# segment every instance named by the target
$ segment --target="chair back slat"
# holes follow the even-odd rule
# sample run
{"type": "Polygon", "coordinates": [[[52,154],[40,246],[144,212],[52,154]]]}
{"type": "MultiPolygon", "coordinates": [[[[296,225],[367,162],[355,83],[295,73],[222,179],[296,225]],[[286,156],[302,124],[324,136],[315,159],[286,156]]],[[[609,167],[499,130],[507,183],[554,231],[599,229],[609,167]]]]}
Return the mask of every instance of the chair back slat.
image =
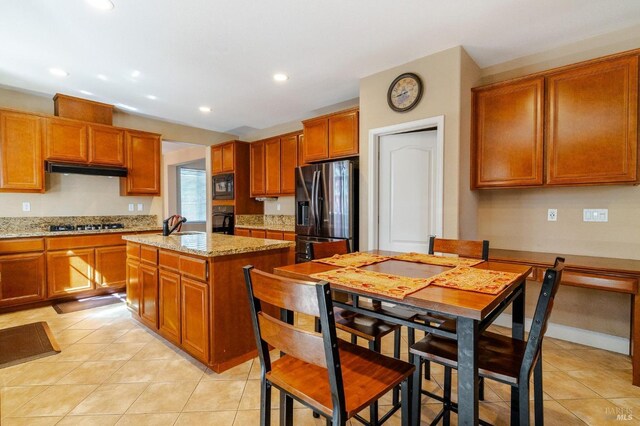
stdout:
{"type": "Polygon", "coordinates": [[[262,339],[274,347],[296,358],[323,368],[327,368],[325,351],[323,338],[321,334],[313,332],[298,329],[293,326],[276,319],[260,311],[258,316],[261,334],[262,339]]]}
{"type": "Polygon", "coordinates": [[[554,299],[560,284],[565,259],[561,257],[557,257],[553,267],[546,270],[540,293],[536,307],[526,347],[520,374],[520,380],[528,380],[531,371],[539,355],[542,344],[542,340],[546,331],[550,314],[554,303],[554,299]]]}
{"type": "Polygon", "coordinates": [[[488,260],[489,254],[489,241],[485,240],[480,241],[466,240],[458,240],[437,238],[434,236],[430,236],[429,245],[429,254],[439,253],[452,254],[457,254],[458,256],[488,260]]]}
{"type": "Polygon", "coordinates": [[[337,241],[317,243],[312,243],[310,247],[310,253],[311,259],[321,259],[332,256],[336,254],[346,254],[350,252],[349,244],[348,240],[341,240],[337,241]]]}
{"type": "Polygon", "coordinates": [[[319,311],[315,283],[298,281],[279,277],[257,270],[251,269],[251,277],[254,296],[263,301],[272,305],[292,311],[298,312],[313,316],[319,316],[319,311]]]}

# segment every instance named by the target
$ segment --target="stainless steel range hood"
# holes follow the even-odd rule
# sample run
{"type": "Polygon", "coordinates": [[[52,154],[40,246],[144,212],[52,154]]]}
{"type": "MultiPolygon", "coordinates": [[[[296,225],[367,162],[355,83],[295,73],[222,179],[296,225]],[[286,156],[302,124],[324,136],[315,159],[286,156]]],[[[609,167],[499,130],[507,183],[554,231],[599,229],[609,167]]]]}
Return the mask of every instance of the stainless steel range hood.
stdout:
{"type": "Polygon", "coordinates": [[[123,167],[98,166],[92,165],[76,164],[52,162],[46,162],[45,167],[45,171],[51,173],[77,174],[90,175],[104,176],[127,177],[127,168],[123,167]]]}

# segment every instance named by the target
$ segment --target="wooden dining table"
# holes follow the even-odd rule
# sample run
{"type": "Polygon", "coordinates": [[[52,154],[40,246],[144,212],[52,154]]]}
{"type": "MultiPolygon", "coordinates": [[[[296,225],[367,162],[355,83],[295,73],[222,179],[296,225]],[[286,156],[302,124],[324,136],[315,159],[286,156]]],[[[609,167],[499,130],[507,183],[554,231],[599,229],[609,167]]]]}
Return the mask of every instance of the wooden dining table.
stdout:
{"type": "MultiPolygon", "coordinates": [[[[371,310],[335,300],[333,305],[381,319],[457,340],[458,344],[458,425],[478,425],[479,406],[478,401],[478,359],[477,346],[479,334],[490,325],[507,306],[512,305],[512,338],[524,340],[524,317],[525,295],[524,286],[526,278],[531,272],[531,268],[524,265],[486,261],[473,266],[474,268],[516,273],[518,277],[499,293],[495,295],[431,285],[399,299],[331,282],[331,289],[350,295],[356,299],[366,297],[381,302],[386,302],[427,314],[437,314],[455,319],[457,324],[455,332],[441,330],[436,327],[407,320],[393,315],[393,310],[371,310]]],[[[392,259],[359,268],[365,270],[414,278],[428,278],[446,271],[453,267],[410,262],[392,259]]],[[[340,267],[316,262],[307,262],[275,268],[274,273],[281,276],[308,281],[318,281],[310,275],[337,269],[340,267]]],[[[412,414],[411,424],[419,425],[420,413],[420,395],[413,395],[412,414]]],[[[385,256],[392,256],[400,254],[395,252],[375,250],[367,252],[385,256]]],[[[410,353],[408,361],[413,362],[413,357],[410,353]]],[[[517,397],[512,389],[512,398],[517,397]]]]}

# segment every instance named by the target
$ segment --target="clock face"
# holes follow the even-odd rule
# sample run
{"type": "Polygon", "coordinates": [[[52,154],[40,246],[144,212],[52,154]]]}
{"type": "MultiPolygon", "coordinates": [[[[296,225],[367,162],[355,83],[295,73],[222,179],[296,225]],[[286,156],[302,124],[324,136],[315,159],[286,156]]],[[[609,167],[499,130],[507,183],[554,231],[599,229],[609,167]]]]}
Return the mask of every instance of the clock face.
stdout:
{"type": "Polygon", "coordinates": [[[400,112],[408,111],[417,105],[422,95],[422,83],[420,79],[416,74],[411,73],[407,73],[401,75],[394,80],[390,86],[388,92],[388,102],[390,107],[394,110],[400,112]]]}

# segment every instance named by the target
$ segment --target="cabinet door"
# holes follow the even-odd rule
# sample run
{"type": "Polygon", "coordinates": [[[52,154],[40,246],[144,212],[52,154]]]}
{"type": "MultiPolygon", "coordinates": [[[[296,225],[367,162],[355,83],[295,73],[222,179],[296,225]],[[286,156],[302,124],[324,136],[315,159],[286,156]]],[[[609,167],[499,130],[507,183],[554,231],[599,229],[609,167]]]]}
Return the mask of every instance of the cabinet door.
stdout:
{"type": "Polygon", "coordinates": [[[151,266],[141,263],[139,276],[141,293],[140,312],[140,316],[143,322],[153,329],[158,329],[157,315],[158,307],[158,271],[156,267],[151,266]]]}
{"type": "Polygon", "coordinates": [[[222,172],[223,165],[222,158],[223,153],[222,152],[222,147],[220,146],[214,146],[211,148],[212,160],[212,173],[214,174],[218,174],[222,172]]]}
{"type": "Polygon", "coordinates": [[[88,125],[89,161],[92,164],[98,164],[114,166],[124,166],[125,162],[124,130],[119,129],[107,126],[88,125]]]}
{"type": "Polygon", "coordinates": [[[222,172],[234,172],[234,143],[223,145],[222,150],[222,172]]]}
{"type": "Polygon", "coordinates": [[[126,161],[128,169],[128,176],[122,179],[123,195],[151,195],[160,196],[160,167],[161,151],[160,136],[158,135],[141,132],[126,131],[126,161]]]}
{"type": "Polygon", "coordinates": [[[281,194],[286,195],[291,195],[295,194],[295,171],[298,164],[298,135],[294,135],[286,137],[280,139],[281,147],[281,156],[280,160],[281,168],[281,194]]]}
{"type": "Polygon", "coordinates": [[[113,288],[124,287],[126,282],[126,245],[111,247],[101,247],[95,249],[95,283],[98,288],[112,287],[113,288]]]}
{"type": "Polygon", "coordinates": [[[180,318],[180,312],[181,308],[180,299],[181,295],[180,278],[179,274],[163,270],[159,271],[159,333],[169,340],[179,345],[181,340],[180,335],[181,331],[180,318]]]}
{"type": "Polygon", "coordinates": [[[45,299],[45,260],[44,253],[33,253],[31,254],[24,254],[0,256],[0,307],[9,306],[38,301],[45,299]]]}
{"type": "Polygon", "coordinates": [[[78,292],[90,290],[94,289],[94,249],[74,249],[54,251],[47,252],[47,274],[48,298],[62,296],[78,292]]]}
{"type": "Polygon", "coordinates": [[[280,194],[280,174],[281,170],[280,165],[281,146],[279,137],[274,139],[271,139],[264,142],[265,150],[265,166],[266,188],[266,194],[273,195],[280,194]]]}
{"type": "Polygon", "coordinates": [[[249,229],[235,228],[234,231],[234,235],[239,236],[250,237],[250,231],[249,229]]]}
{"type": "Polygon", "coordinates": [[[296,240],[296,236],[295,233],[291,232],[284,232],[283,235],[283,240],[288,241],[294,241],[296,240]]]}
{"type": "Polygon", "coordinates": [[[359,151],[359,136],[358,111],[350,111],[331,116],[328,120],[329,135],[328,138],[328,150],[329,158],[352,156],[357,155],[359,151]]]}
{"type": "Polygon", "coordinates": [[[593,184],[637,181],[638,109],[638,57],[634,56],[589,64],[550,75],[547,80],[548,100],[547,119],[547,185],[593,184]]]}
{"type": "Polygon", "coordinates": [[[299,167],[306,165],[306,164],[304,160],[304,134],[300,134],[299,136],[298,134],[298,155],[297,162],[299,167]]]}
{"type": "Polygon", "coordinates": [[[270,239],[279,240],[283,240],[283,232],[274,231],[270,231],[268,229],[265,233],[265,238],[270,239]]]}
{"type": "Polygon", "coordinates": [[[57,118],[50,118],[45,121],[47,121],[47,130],[45,144],[45,159],[50,160],[54,160],[85,163],[88,162],[87,133],[87,127],[85,123],[57,118]]]}
{"type": "Polygon", "coordinates": [[[265,160],[264,141],[251,143],[250,148],[250,174],[251,179],[250,192],[252,197],[261,196],[265,196],[265,160]]]}
{"type": "Polygon", "coordinates": [[[43,133],[42,118],[25,114],[5,112],[0,112],[0,189],[4,192],[44,192],[44,166],[42,156],[42,137],[43,133]]]}
{"type": "Polygon", "coordinates": [[[472,188],[534,186],[543,184],[543,107],[544,81],[541,77],[524,81],[476,90],[473,94],[472,165],[472,188]]]}
{"type": "Polygon", "coordinates": [[[203,362],[207,363],[209,358],[209,297],[207,284],[186,278],[182,278],[181,283],[182,294],[181,307],[181,317],[182,347],[190,354],[203,362]]]}
{"type": "Polygon", "coordinates": [[[328,144],[328,120],[324,118],[308,121],[303,124],[304,130],[303,159],[304,164],[314,161],[324,160],[329,157],[328,144]]]}
{"type": "Polygon", "coordinates": [[[138,316],[140,315],[140,302],[141,298],[140,277],[140,262],[137,260],[132,258],[128,258],[126,264],[126,302],[128,309],[138,316]]]}
{"type": "Polygon", "coordinates": [[[254,229],[250,230],[250,236],[256,238],[266,238],[266,231],[264,230],[259,230],[254,229]]]}

